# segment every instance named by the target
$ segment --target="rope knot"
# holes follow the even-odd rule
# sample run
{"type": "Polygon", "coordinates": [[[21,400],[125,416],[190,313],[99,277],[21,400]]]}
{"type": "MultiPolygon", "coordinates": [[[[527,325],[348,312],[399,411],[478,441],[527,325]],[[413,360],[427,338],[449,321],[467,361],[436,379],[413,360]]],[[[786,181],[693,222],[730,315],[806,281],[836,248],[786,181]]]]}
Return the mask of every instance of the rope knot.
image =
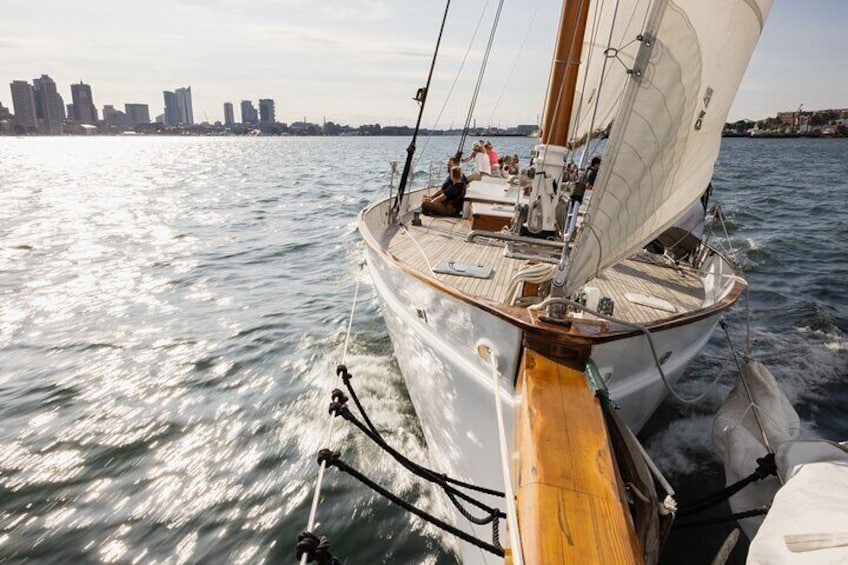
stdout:
{"type": "Polygon", "coordinates": [[[348,397],[340,389],[336,388],[331,392],[331,398],[332,402],[337,402],[343,405],[347,403],[348,397]]]}
{"type": "Polygon", "coordinates": [[[340,562],[329,552],[330,541],[325,537],[321,535],[320,539],[316,534],[308,531],[303,531],[298,537],[295,549],[297,559],[299,562],[303,555],[307,555],[307,563],[315,561],[319,565],[336,565],[340,562]]]}
{"type": "Polygon", "coordinates": [[[343,364],[337,365],[336,372],[337,376],[340,376],[346,385],[353,376],[348,372],[348,368],[343,364]]]}
{"type": "Polygon", "coordinates": [[[760,480],[769,476],[778,474],[777,473],[776,461],[774,453],[769,453],[763,457],[756,459],[758,466],[754,473],[755,480],[760,480]]]}
{"type": "Polygon", "coordinates": [[[337,464],[340,458],[339,452],[333,451],[329,449],[325,448],[320,450],[318,454],[317,461],[319,464],[324,463],[328,466],[333,466],[337,464]]]}
{"type": "Polygon", "coordinates": [[[329,405],[328,413],[334,417],[339,416],[345,417],[350,413],[346,405],[346,398],[343,399],[333,400],[329,405]]]}

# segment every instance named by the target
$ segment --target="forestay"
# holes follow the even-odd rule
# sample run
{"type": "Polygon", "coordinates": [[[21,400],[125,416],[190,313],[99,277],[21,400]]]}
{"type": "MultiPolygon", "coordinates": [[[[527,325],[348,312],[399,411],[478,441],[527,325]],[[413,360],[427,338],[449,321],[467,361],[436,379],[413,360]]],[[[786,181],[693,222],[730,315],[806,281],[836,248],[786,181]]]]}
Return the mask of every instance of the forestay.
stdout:
{"type": "MultiPolygon", "coordinates": [[[[709,184],[719,150],[724,123],[770,7],[772,0],[659,0],[646,12],[643,3],[620,1],[614,26],[623,22],[623,33],[613,32],[613,47],[623,46],[633,34],[641,13],[648,14],[638,51],[629,64],[623,49],[618,56],[632,68],[619,105],[613,99],[622,93],[611,70],[603,82],[595,126],[583,122],[587,115],[586,100],[576,119],[587,128],[600,126],[615,106],[619,106],[589,208],[584,230],[572,254],[565,290],[570,293],[608,267],[629,256],[667,228],[697,200],[709,184]]],[[[597,44],[592,52],[591,66],[604,65],[603,57],[597,59],[597,44]]],[[[604,31],[593,28],[594,40],[595,45],[604,31]]],[[[589,69],[586,82],[599,75],[589,69]]],[[[619,62],[610,59],[608,66],[619,62]]]]}

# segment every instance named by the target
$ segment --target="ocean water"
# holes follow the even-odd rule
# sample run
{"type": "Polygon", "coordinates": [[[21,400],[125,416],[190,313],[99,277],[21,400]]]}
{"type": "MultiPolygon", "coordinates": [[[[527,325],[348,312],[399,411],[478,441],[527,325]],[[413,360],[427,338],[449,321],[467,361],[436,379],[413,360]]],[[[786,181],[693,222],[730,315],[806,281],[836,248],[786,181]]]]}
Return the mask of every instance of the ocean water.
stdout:
{"type": "MultiPolygon", "coordinates": [[[[362,245],[355,230],[356,213],[368,202],[387,193],[391,159],[401,163],[408,140],[399,138],[6,138],[0,139],[0,518],[0,563],[291,563],[296,535],[306,527],[317,468],[314,455],[320,447],[338,447],[348,462],[417,505],[441,512],[432,491],[339,422],[328,440],[328,393],[335,385],[334,367],[342,360],[348,321],[353,310],[350,343],[345,360],[371,417],[391,443],[416,460],[427,456],[367,274],[361,267],[362,245]]],[[[717,166],[713,198],[726,211],[728,232],[751,283],[751,325],[754,355],[773,371],[803,418],[804,434],[847,440],[848,306],[848,230],[844,203],[848,188],[848,140],[726,140],[717,166]]],[[[344,476],[328,471],[318,512],[318,531],[331,539],[332,551],[346,563],[456,563],[447,538],[344,476]]],[[[723,484],[722,470],[709,445],[710,418],[734,382],[728,373],[696,408],[666,401],[641,436],[683,500],[723,484]]],[[[729,526],[673,534],[665,562],[708,563],[729,526]]],[[[685,393],[702,392],[726,357],[725,338],[718,332],[680,386],[685,393]]],[[[416,184],[441,176],[444,157],[456,151],[456,137],[420,141],[416,184]]],[[[527,164],[532,139],[495,139],[499,152],[518,153],[527,164]]],[[[740,345],[745,337],[745,308],[740,304],[728,317],[731,336],[740,345]]],[[[741,563],[744,542],[733,556],[741,563]]]]}

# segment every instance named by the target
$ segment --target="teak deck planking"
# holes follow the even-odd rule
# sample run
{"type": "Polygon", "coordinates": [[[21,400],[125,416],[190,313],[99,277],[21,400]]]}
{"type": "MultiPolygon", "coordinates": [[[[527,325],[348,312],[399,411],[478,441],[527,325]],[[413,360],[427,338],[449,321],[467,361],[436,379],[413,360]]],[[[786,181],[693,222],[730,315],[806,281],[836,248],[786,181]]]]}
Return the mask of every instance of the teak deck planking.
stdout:
{"type": "MultiPolygon", "coordinates": [[[[465,241],[470,231],[470,221],[460,218],[422,217],[422,226],[407,225],[408,234],[398,230],[389,243],[388,251],[404,264],[444,283],[467,295],[500,302],[513,275],[529,261],[505,257],[503,243],[492,240],[480,239],[472,243],[465,241]],[[492,277],[486,279],[431,273],[427,263],[433,266],[444,260],[473,265],[484,265],[493,267],[492,277]]],[[[694,311],[703,306],[704,291],[700,278],[691,268],[683,267],[679,273],[670,267],[630,259],[622,262],[603,273],[589,284],[599,288],[601,296],[607,296],[613,299],[615,305],[614,316],[632,322],[644,324],[674,315],[664,311],[631,303],[625,296],[629,291],[666,300],[678,308],[677,314],[694,311]],[[676,289],[668,284],[672,280],[676,289]]]]}

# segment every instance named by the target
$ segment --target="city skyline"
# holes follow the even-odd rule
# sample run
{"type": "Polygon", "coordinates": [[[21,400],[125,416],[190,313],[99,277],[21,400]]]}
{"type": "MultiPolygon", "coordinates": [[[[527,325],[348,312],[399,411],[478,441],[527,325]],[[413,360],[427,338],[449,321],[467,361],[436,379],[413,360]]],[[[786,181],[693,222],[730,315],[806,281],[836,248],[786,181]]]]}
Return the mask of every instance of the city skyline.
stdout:
{"type": "MultiPolygon", "coordinates": [[[[157,21],[157,26],[126,26],[123,3],[95,0],[72,9],[63,3],[38,0],[5,13],[0,25],[0,66],[5,84],[48,73],[64,94],[81,79],[92,87],[97,105],[121,107],[128,102],[149,104],[151,119],[163,111],[162,92],[177,84],[193,85],[194,121],[224,122],[223,104],[261,96],[276,101],[276,119],[281,122],[330,120],[356,125],[370,123],[413,124],[418,107],[410,98],[424,82],[442,11],[434,6],[410,6],[376,0],[314,3],[297,0],[252,3],[250,9],[225,0],[208,5],[197,0],[168,3],[157,0],[145,5],[145,18],[157,21]],[[58,15],[49,22],[40,15],[46,11],[58,15]]],[[[848,81],[835,58],[848,44],[839,26],[848,16],[848,3],[831,0],[813,0],[804,4],[776,2],[727,120],[766,118],[804,103],[805,108],[835,108],[847,106],[848,81]]],[[[506,4],[475,115],[478,124],[502,126],[536,122],[542,107],[560,2],[554,0],[527,0],[506,4]],[[520,51],[522,62],[512,68],[520,51]],[[532,18],[533,33],[525,34],[532,18]]],[[[434,123],[465,53],[486,2],[470,0],[453,4],[423,126],[443,128],[462,126],[494,7],[489,5],[450,102],[439,122],[434,123]]],[[[0,103],[12,107],[11,91],[0,90],[0,103]]]]}

